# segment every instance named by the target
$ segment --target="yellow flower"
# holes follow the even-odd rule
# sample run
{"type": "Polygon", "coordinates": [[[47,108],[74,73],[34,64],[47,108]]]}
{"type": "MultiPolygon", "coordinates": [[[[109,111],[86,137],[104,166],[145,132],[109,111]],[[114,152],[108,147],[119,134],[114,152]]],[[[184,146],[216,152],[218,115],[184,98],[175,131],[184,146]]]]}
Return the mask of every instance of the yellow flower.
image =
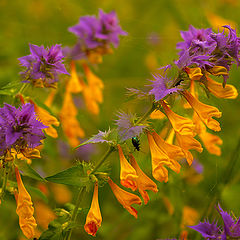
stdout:
{"type": "Polygon", "coordinates": [[[132,154],[130,154],[130,160],[131,164],[134,168],[135,169],[138,176],[138,177],[136,180],[137,187],[139,191],[144,200],[144,204],[147,204],[149,200],[149,197],[146,191],[146,190],[150,190],[154,192],[158,192],[157,185],[143,172],[137,163],[137,162],[132,154]]]}
{"type": "Polygon", "coordinates": [[[154,131],[153,130],[152,135],[153,137],[155,142],[159,148],[161,148],[168,157],[172,159],[180,159],[184,157],[184,155],[181,148],[178,146],[171,144],[170,144],[165,141],[154,131]]]}
{"type": "Polygon", "coordinates": [[[232,85],[228,84],[226,84],[224,88],[221,84],[215,81],[209,77],[207,77],[207,80],[206,85],[210,92],[214,95],[219,98],[232,99],[233,99],[237,98],[238,94],[238,92],[236,88],[232,85]]]}
{"type": "Polygon", "coordinates": [[[193,124],[192,120],[183,117],[173,112],[167,105],[164,101],[161,101],[161,103],[168,118],[171,123],[171,124],[175,131],[176,131],[183,135],[193,135],[194,128],[194,124],[193,124]]]}
{"type": "Polygon", "coordinates": [[[115,196],[121,205],[132,215],[136,218],[137,218],[137,210],[130,205],[135,204],[141,205],[141,200],[138,196],[128,192],[124,190],[119,187],[109,178],[108,182],[115,196]]]}
{"type": "Polygon", "coordinates": [[[80,126],[78,121],[76,117],[77,115],[77,110],[73,102],[72,98],[71,93],[66,91],[65,93],[63,106],[60,113],[60,117],[62,125],[63,131],[68,139],[71,146],[74,147],[78,145],[79,143],[79,139],[77,138],[81,138],[84,137],[84,132],[82,128],[80,126]]]}
{"type": "Polygon", "coordinates": [[[20,152],[18,152],[14,149],[12,147],[11,152],[12,156],[14,156],[14,158],[15,158],[26,161],[29,164],[31,164],[32,160],[30,159],[35,158],[41,158],[40,153],[40,151],[36,148],[33,149],[29,148],[22,149],[20,152]]]}
{"type": "Polygon", "coordinates": [[[150,149],[152,160],[152,174],[155,179],[161,182],[163,181],[167,182],[168,180],[168,170],[163,166],[165,165],[170,168],[174,171],[178,173],[180,172],[180,168],[181,168],[180,164],[176,161],[172,159],[170,159],[166,153],[160,148],[159,148],[152,135],[148,132],[147,135],[150,149]]]}
{"type": "Polygon", "coordinates": [[[33,217],[34,209],[32,205],[33,205],[31,198],[29,194],[25,188],[21,179],[20,173],[19,172],[17,168],[15,168],[16,177],[18,186],[18,194],[15,195],[17,204],[16,214],[17,213],[19,217],[19,224],[22,231],[25,236],[29,239],[34,237],[35,235],[35,229],[37,225],[36,222],[35,218],[33,217]]]}
{"type": "Polygon", "coordinates": [[[131,188],[134,192],[137,188],[136,180],[138,177],[135,170],[127,160],[124,155],[122,149],[120,145],[118,144],[117,146],[118,148],[120,160],[120,166],[121,170],[120,171],[120,175],[121,185],[126,186],[124,187],[131,188]]]}
{"type": "Polygon", "coordinates": [[[215,66],[211,68],[207,71],[210,73],[215,76],[221,76],[219,75],[223,76],[221,75],[227,75],[229,74],[227,68],[226,68],[222,66],[215,66]]]}
{"type": "Polygon", "coordinates": [[[54,116],[50,115],[48,111],[38,106],[31,100],[30,101],[33,105],[34,103],[34,109],[39,120],[46,126],[48,126],[49,127],[44,129],[44,130],[46,134],[54,138],[57,138],[58,136],[57,130],[51,125],[53,125],[58,127],[60,123],[59,122],[54,116]]]}
{"type": "Polygon", "coordinates": [[[74,93],[78,93],[82,91],[83,91],[83,90],[85,86],[85,85],[82,79],[79,78],[76,71],[76,67],[74,61],[72,61],[71,64],[71,77],[68,82],[67,85],[67,89],[65,89],[69,92],[74,93]]]}
{"type": "MultiPolygon", "coordinates": [[[[215,117],[220,118],[222,114],[217,108],[203,103],[201,102],[196,98],[191,95],[188,91],[185,91],[182,93],[186,99],[200,118],[205,124],[207,127],[215,131],[220,131],[221,129],[219,122],[212,118],[213,117],[215,117]]],[[[178,132],[181,134],[183,133],[178,132]]]]}
{"type": "Polygon", "coordinates": [[[194,68],[187,68],[186,66],[185,70],[187,73],[189,77],[192,81],[200,80],[200,79],[203,75],[201,71],[201,68],[198,67],[194,68]]]}
{"type": "Polygon", "coordinates": [[[85,64],[83,64],[83,68],[88,82],[89,87],[90,87],[92,94],[92,95],[96,101],[97,102],[102,103],[103,101],[102,90],[104,87],[104,85],[101,79],[96,76],[93,72],[91,72],[90,68],[85,64]]]}
{"type": "Polygon", "coordinates": [[[98,183],[95,183],[94,190],[94,192],[90,209],[86,218],[86,222],[84,226],[85,231],[89,234],[93,236],[95,236],[98,229],[101,226],[102,218],[99,206],[98,197],[98,183]]]}
{"type": "Polygon", "coordinates": [[[222,140],[221,138],[217,136],[207,132],[205,126],[199,118],[197,114],[195,113],[194,112],[193,120],[196,126],[196,130],[200,138],[204,144],[207,150],[212,154],[219,156],[221,155],[221,148],[218,146],[216,145],[222,145],[222,140]]]}
{"type": "Polygon", "coordinates": [[[182,135],[177,132],[175,132],[177,141],[180,147],[181,147],[184,154],[189,165],[191,165],[193,160],[193,156],[192,155],[189,151],[190,149],[194,149],[198,151],[198,152],[202,152],[203,149],[200,143],[191,135],[182,135]]]}
{"type": "Polygon", "coordinates": [[[163,113],[159,110],[155,110],[150,114],[150,118],[155,119],[161,119],[165,118],[165,114],[163,113]]]}

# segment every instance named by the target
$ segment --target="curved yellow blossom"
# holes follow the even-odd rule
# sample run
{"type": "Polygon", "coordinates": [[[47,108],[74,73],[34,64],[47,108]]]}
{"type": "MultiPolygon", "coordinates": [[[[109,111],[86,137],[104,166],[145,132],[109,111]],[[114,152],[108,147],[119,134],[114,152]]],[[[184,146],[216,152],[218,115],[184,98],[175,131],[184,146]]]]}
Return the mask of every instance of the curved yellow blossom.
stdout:
{"type": "Polygon", "coordinates": [[[172,159],[170,159],[168,155],[160,148],[159,148],[154,139],[152,135],[148,132],[147,135],[150,149],[152,160],[152,174],[155,179],[161,182],[163,181],[166,182],[168,181],[168,171],[164,166],[164,165],[168,167],[174,171],[178,173],[180,172],[180,168],[181,168],[180,164],[176,161],[172,159]]]}
{"type": "Polygon", "coordinates": [[[193,157],[189,150],[192,149],[199,151],[197,152],[202,152],[203,150],[203,149],[200,143],[191,135],[182,135],[177,132],[175,132],[177,141],[180,147],[181,147],[184,154],[189,165],[191,165],[193,160],[193,157]]]}
{"type": "Polygon", "coordinates": [[[109,178],[108,182],[115,196],[121,205],[132,215],[136,218],[137,218],[137,210],[130,205],[135,204],[141,205],[141,199],[136,195],[128,192],[122,189],[118,186],[109,178]]]}
{"type": "Polygon", "coordinates": [[[227,74],[229,74],[227,68],[226,68],[222,66],[215,66],[211,68],[207,71],[210,73],[215,76],[229,75],[227,74]]]}
{"type": "Polygon", "coordinates": [[[137,185],[136,180],[138,177],[138,176],[135,170],[127,160],[124,155],[122,149],[120,145],[118,144],[117,146],[118,148],[120,160],[120,175],[121,185],[126,186],[124,187],[131,188],[134,192],[137,188],[137,185]]]}
{"type": "Polygon", "coordinates": [[[194,113],[193,120],[195,124],[196,128],[196,130],[200,138],[209,153],[219,156],[221,155],[221,148],[217,145],[222,145],[222,143],[223,143],[221,138],[217,136],[207,132],[205,125],[201,121],[196,113],[194,113]]]}
{"type": "Polygon", "coordinates": [[[134,168],[135,169],[138,176],[138,177],[136,180],[137,187],[139,191],[144,200],[144,204],[147,204],[149,200],[149,197],[146,191],[146,190],[150,190],[154,192],[158,192],[157,185],[143,172],[137,163],[137,162],[132,154],[130,154],[130,160],[131,164],[134,168]]]}
{"type": "Polygon", "coordinates": [[[232,85],[228,84],[226,84],[224,88],[221,84],[215,81],[209,77],[207,77],[207,84],[206,82],[207,87],[211,93],[215,95],[216,97],[220,98],[229,99],[233,99],[237,98],[238,94],[238,92],[236,88],[232,85]]]}
{"type": "Polygon", "coordinates": [[[21,179],[20,173],[19,172],[17,168],[15,168],[16,177],[18,186],[18,194],[15,195],[17,204],[16,214],[17,213],[19,217],[19,224],[22,231],[25,236],[29,239],[34,237],[35,235],[35,229],[37,225],[36,222],[35,218],[33,217],[34,209],[32,205],[33,205],[31,198],[29,194],[25,188],[21,179]]]}
{"type": "Polygon", "coordinates": [[[99,206],[98,197],[98,183],[95,183],[93,196],[91,205],[90,209],[86,218],[86,222],[84,226],[85,231],[89,234],[93,236],[95,236],[98,229],[101,226],[102,218],[99,206]]]}
{"type": "Polygon", "coordinates": [[[165,118],[165,114],[163,113],[159,110],[155,110],[150,114],[150,118],[153,119],[161,119],[165,118]]]}
{"type": "Polygon", "coordinates": [[[183,135],[187,135],[189,134],[193,135],[194,128],[194,124],[193,124],[192,120],[189,119],[181,116],[173,112],[167,105],[164,101],[161,101],[161,103],[168,118],[171,123],[171,124],[175,131],[176,131],[183,135]]]}
{"type": "Polygon", "coordinates": [[[187,73],[189,77],[192,81],[200,80],[203,75],[201,70],[202,69],[198,67],[194,68],[187,68],[186,66],[185,70],[187,73]]]}
{"type": "Polygon", "coordinates": [[[182,93],[186,99],[200,118],[205,124],[207,127],[215,131],[220,131],[221,129],[219,122],[212,118],[213,117],[215,117],[220,118],[222,114],[217,108],[203,103],[201,102],[196,98],[192,96],[192,94],[187,91],[185,91],[182,93]]]}
{"type": "Polygon", "coordinates": [[[76,71],[76,67],[74,61],[72,61],[71,64],[71,76],[67,84],[67,88],[66,90],[72,93],[78,93],[82,91],[83,91],[83,90],[85,86],[85,85],[82,79],[79,78],[76,71]]]}
{"type": "Polygon", "coordinates": [[[84,137],[84,132],[79,123],[76,117],[77,117],[77,110],[73,102],[73,100],[71,94],[71,93],[66,91],[65,93],[63,106],[60,113],[60,117],[62,125],[63,130],[68,139],[70,144],[74,147],[78,145],[80,141],[79,140],[78,138],[80,138],[84,137]]]}
{"type": "Polygon", "coordinates": [[[50,115],[48,111],[38,106],[32,101],[31,101],[34,105],[34,109],[39,120],[46,126],[48,126],[49,127],[44,129],[44,130],[46,134],[54,138],[57,138],[58,136],[57,130],[51,125],[58,127],[60,124],[56,117],[50,115]]]}

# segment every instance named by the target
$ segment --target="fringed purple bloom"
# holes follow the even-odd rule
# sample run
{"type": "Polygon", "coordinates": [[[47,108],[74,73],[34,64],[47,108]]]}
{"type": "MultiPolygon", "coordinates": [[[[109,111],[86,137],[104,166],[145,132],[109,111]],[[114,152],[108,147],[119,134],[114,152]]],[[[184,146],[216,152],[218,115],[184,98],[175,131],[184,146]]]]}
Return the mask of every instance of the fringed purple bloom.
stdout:
{"type": "Polygon", "coordinates": [[[85,143],[89,142],[90,143],[102,143],[104,142],[111,143],[112,141],[108,139],[111,132],[110,128],[108,131],[104,131],[104,132],[99,130],[98,134],[97,134],[93,136],[87,141],[85,143]]]}
{"type": "Polygon", "coordinates": [[[50,85],[58,81],[58,74],[70,74],[66,70],[63,61],[64,55],[63,57],[62,52],[61,45],[57,44],[51,47],[46,49],[42,46],[32,45],[34,44],[29,44],[31,54],[23,57],[19,58],[20,63],[22,66],[27,68],[25,72],[20,73],[23,79],[23,82],[35,82],[35,80],[41,80],[44,86],[50,85]]]}
{"type": "Polygon", "coordinates": [[[1,151],[2,154],[6,148],[14,147],[19,149],[27,147],[32,148],[36,147],[41,144],[41,140],[45,138],[42,129],[46,128],[48,127],[44,125],[39,121],[37,119],[34,110],[34,104],[27,103],[16,109],[15,107],[5,103],[3,108],[0,108],[0,117],[1,141],[0,145],[1,151]]]}
{"type": "Polygon", "coordinates": [[[198,225],[194,226],[189,227],[197,231],[202,234],[202,236],[206,239],[218,239],[225,240],[233,238],[236,239],[240,239],[240,217],[238,220],[234,220],[230,215],[221,208],[220,204],[218,204],[218,206],[217,210],[221,216],[223,220],[224,225],[222,228],[217,226],[217,223],[212,222],[214,223],[210,224],[207,220],[203,224],[201,221],[198,225]]]}
{"type": "Polygon", "coordinates": [[[120,27],[118,19],[115,10],[109,13],[105,13],[99,8],[99,17],[93,16],[88,16],[80,17],[78,24],[69,28],[69,31],[75,34],[78,38],[76,45],[72,48],[64,48],[64,55],[72,58],[73,59],[79,59],[86,58],[86,52],[93,49],[102,48],[103,53],[109,48],[111,44],[116,48],[119,44],[119,35],[127,35],[127,33],[120,27]]]}
{"type": "Polygon", "coordinates": [[[121,112],[117,115],[119,119],[116,120],[117,129],[122,141],[124,141],[133,137],[138,136],[142,133],[143,129],[147,127],[146,125],[138,124],[140,125],[136,124],[135,125],[136,117],[130,113],[128,114],[121,112]]]}
{"type": "Polygon", "coordinates": [[[170,79],[167,77],[159,75],[158,74],[154,75],[152,74],[155,80],[149,80],[153,83],[152,84],[148,86],[150,86],[153,88],[149,91],[149,95],[154,95],[156,101],[158,101],[162,99],[168,95],[174,93],[175,93],[182,90],[176,87],[171,88],[167,88],[167,83],[169,83],[170,79]]]}

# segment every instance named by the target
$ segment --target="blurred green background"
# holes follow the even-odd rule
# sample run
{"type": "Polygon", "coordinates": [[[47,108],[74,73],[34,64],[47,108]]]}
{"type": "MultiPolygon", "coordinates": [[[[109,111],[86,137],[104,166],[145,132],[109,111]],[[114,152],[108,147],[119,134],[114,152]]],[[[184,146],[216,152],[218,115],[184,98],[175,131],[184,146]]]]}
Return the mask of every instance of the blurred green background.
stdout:
{"type": "MultiPolygon", "coordinates": [[[[113,54],[104,56],[103,63],[96,67],[95,73],[103,80],[105,85],[104,94],[104,102],[101,106],[101,112],[98,118],[79,114],[80,123],[88,138],[99,130],[105,130],[114,125],[115,113],[121,109],[132,109],[140,114],[147,109],[148,103],[133,107],[134,101],[126,102],[126,87],[142,87],[147,84],[147,79],[151,79],[151,73],[158,67],[171,63],[177,57],[176,42],[181,41],[180,30],[187,30],[190,23],[197,28],[204,28],[211,27],[212,21],[210,17],[211,14],[236,23],[237,33],[240,22],[240,2],[236,0],[196,0],[150,0],[123,0],[119,1],[107,0],[0,0],[0,88],[10,82],[18,80],[20,68],[18,64],[17,58],[29,54],[29,43],[39,45],[50,46],[57,43],[65,46],[74,44],[76,40],[74,35],[68,32],[68,27],[75,25],[81,15],[97,15],[99,7],[106,12],[116,10],[122,28],[128,32],[128,36],[121,38],[119,48],[115,50],[113,54]]],[[[217,107],[223,112],[223,117],[220,119],[222,130],[218,135],[223,139],[222,156],[218,157],[211,155],[204,150],[202,154],[195,155],[204,166],[203,179],[195,185],[187,180],[189,167],[185,165],[182,169],[182,173],[178,175],[169,170],[169,183],[158,183],[159,193],[155,194],[150,193],[150,202],[145,206],[137,207],[139,215],[137,220],[128,214],[116,200],[110,189],[107,185],[100,189],[99,198],[103,221],[95,239],[116,239],[139,240],[167,238],[178,238],[181,231],[182,213],[183,207],[187,205],[197,210],[200,216],[211,199],[215,191],[219,186],[219,179],[223,176],[227,163],[231,159],[240,137],[240,108],[239,97],[234,100],[220,100],[211,96],[208,102],[217,107]],[[171,213],[166,209],[166,196],[175,210],[171,213]]],[[[70,162],[63,161],[55,139],[46,139],[43,159],[34,163],[36,168],[48,175],[53,174],[70,166],[70,162]]],[[[17,225],[17,217],[9,219],[9,214],[15,215],[14,199],[9,197],[9,201],[2,204],[0,208],[0,239],[7,240],[18,239],[19,231],[15,232],[10,231],[17,225]]],[[[236,174],[240,166],[238,162],[233,171],[235,176],[231,184],[223,189],[221,202],[225,210],[233,211],[236,216],[240,216],[240,189],[239,178],[236,174]]],[[[142,151],[135,155],[146,172],[151,175],[150,161],[146,139],[142,138],[142,151]]],[[[83,230],[85,215],[79,215],[79,221],[82,225],[74,231],[72,239],[92,239],[83,230]]],[[[119,183],[119,175],[118,156],[115,152],[110,159],[113,166],[111,176],[119,183]]],[[[229,80],[239,91],[240,70],[233,66],[229,80]]],[[[99,158],[104,151],[106,146],[96,146],[97,150],[92,158],[99,158]]],[[[89,209],[91,198],[91,194],[83,199],[83,206],[89,209]]],[[[40,96],[47,94],[47,89],[34,92],[40,96]]],[[[193,231],[189,231],[189,239],[195,239],[193,231]]],[[[50,202],[49,205],[53,208],[60,205],[50,202]]]]}

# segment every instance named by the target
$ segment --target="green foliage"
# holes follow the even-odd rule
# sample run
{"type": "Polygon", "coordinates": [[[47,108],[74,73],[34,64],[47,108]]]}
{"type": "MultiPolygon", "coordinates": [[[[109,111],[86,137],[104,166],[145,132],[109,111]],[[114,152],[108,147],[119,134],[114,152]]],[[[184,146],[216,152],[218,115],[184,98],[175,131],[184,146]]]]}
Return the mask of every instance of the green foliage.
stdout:
{"type": "Polygon", "coordinates": [[[24,160],[15,159],[14,162],[14,163],[18,168],[21,172],[22,171],[24,176],[27,176],[36,180],[40,181],[45,182],[45,179],[40,176],[28,163],[24,160]]]}

